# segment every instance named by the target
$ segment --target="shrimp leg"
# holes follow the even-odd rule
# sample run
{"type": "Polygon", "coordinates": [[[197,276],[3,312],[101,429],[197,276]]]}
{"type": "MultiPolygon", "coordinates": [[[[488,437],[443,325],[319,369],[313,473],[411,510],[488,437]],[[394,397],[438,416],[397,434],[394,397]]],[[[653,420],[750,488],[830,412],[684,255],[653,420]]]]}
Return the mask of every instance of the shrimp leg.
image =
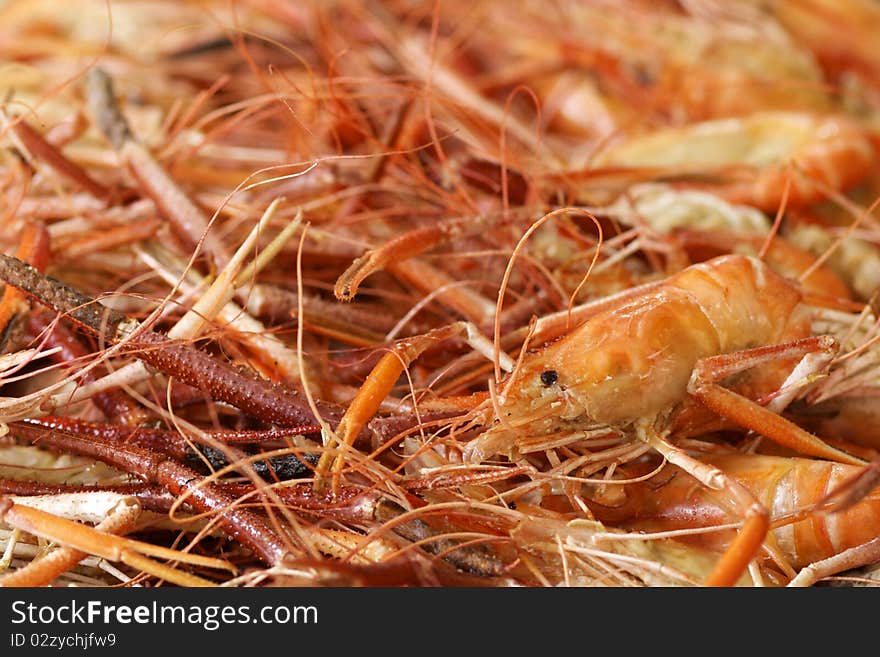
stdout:
{"type": "Polygon", "coordinates": [[[880,559],[880,537],[878,537],[825,559],[813,563],[800,570],[797,576],[789,582],[788,587],[804,587],[811,586],[816,582],[824,577],[873,563],[880,559]]]}
{"type": "Polygon", "coordinates": [[[720,385],[716,381],[764,362],[837,349],[835,341],[827,336],[814,336],[772,346],[749,349],[702,359],[696,364],[688,386],[688,393],[712,411],[746,428],[751,429],[777,443],[802,454],[855,465],[865,465],[863,460],[835,448],[769,409],[720,385]]]}
{"type": "MultiPolygon", "coordinates": [[[[702,359],[696,365],[688,387],[688,393],[714,412],[800,453],[861,466],[862,460],[833,447],[772,411],[745,397],[719,385],[716,381],[764,362],[835,351],[837,342],[826,336],[814,336],[782,344],[740,351],[702,359]]],[[[649,441],[658,451],[709,487],[717,489],[720,482],[740,506],[747,507],[745,523],[705,583],[711,586],[730,586],[736,582],[759,551],[769,528],[767,512],[744,487],[729,476],[716,477],[714,481],[688,462],[680,462],[680,455],[649,441]],[[750,497],[753,503],[750,507],[746,505],[750,497]]]]}
{"type": "Polygon", "coordinates": [[[733,499],[734,505],[744,510],[744,524],[715,567],[706,580],[704,585],[714,587],[726,587],[735,585],[757,554],[769,530],[769,512],[744,485],[717,467],[700,461],[689,455],[660,436],[651,427],[639,425],[637,430],[641,438],[655,449],[671,463],[679,467],[709,488],[715,490],[725,490],[733,499]]]}

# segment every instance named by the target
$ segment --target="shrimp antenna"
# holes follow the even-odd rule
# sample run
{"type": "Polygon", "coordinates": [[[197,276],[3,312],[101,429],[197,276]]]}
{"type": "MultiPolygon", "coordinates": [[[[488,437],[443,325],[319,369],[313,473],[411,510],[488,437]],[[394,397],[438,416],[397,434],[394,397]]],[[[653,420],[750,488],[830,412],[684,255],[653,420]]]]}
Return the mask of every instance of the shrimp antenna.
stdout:
{"type": "Polygon", "coordinates": [[[500,382],[501,376],[500,353],[501,324],[500,320],[504,297],[516,259],[528,240],[544,223],[560,214],[572,212],[581,214],[590,218],[595,224],[599,233],[599,239],[596,250],[587,273],[570,299],[568,307],[569,321],[573,307],[574,298],[585,282],[596,263],[603,238],[602,230],[598,221],[592,214],[581,208],[573,207],[562,207],[547,213],[532,224],[521,237],[512,252],[507,264],[499,289],[494,322],[494,374],[496,383],[500,382]]]}

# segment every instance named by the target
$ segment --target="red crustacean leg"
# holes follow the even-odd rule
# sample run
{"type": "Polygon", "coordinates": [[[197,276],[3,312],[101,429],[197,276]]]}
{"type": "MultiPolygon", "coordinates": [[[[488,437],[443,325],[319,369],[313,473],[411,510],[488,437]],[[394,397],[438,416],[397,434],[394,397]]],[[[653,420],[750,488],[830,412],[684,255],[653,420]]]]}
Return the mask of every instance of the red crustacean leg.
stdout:
{"type": "MultiPolygon", "coordinates": [[[[50,430],[58,429],[76,434],[116,443],[127,444],[165,453],[176,458],[184,458],[191,447],[191,439],[185,437],[176,431],[90,422],[75,418],[49,415],[41,417],[22,420],[18,424],[50,430]]],[[[255,444],[272,441],[276,441],[298,435],[314,434],[320,432],[320,425],[307,425],[300,427],[283,427],[260,430],[217,430],[204,432],[208,437],[208,444],[255,444]]]]}
{"type": "Polygon", "coordinates": [[[781,416],[751,400],[725,388],[714,382],[732,374],[743,371],[761,363],[836,349],[836,342],[828,336],[815,336],[783,344],[747,350],[706,358],[699,362],[695,368],[687,392],[715,413],[762,435],[779,444],[802,454],[857,465],[865,465],[863,460],[833,447],[781,416]]]}
{"type": "Polygon", "coordinates": [[[376,272],[393,263],[398,262],[424,252],[437,244],[446,236],[439,228],[432,227],[414,230],[391,240],[382,246],[370,250],[355,260],[337,280],[334,289],[335,297],[341,300],[350,301],[356,295],[360,285],[369,275],[376,272]]]}
{"type": "MultiPolygon", "coordinates": [[[[136,321],[108,308],[74,289],[46,276],[15,258],[0,253],[0,278],[56,311],[62,313],[72,321],[111,344],[123,341],[137,352],[138,359],[183,382],[206,391],[214,399],[227,402],[265,422],[288,426],[315,425],[315,419],[303,395],[293,388],[269,382],[252,372],[237,368],[202,351],[189,344],[176,342],[163,335],[141,327],[136,321]]],[[[336,407],[318,402],[318,409],[327,421],[332,422],[341,415],[336,407]]]]}
{"type": "Polygon", "coordinates": [[[32,441],[48,446],[95,458],[134,474],[147,482],[160,484],[175,496],[184,496],[191,507],[202,513],[217,514],[217,524],[230,535],[252,550],[259,558],[271,565],[278,565],[291,554],[289,546],[263,516],[250,509],[241,508],[236,498],[187,467],[161,454],[142,448],[120,444],[107,443],[58,430],[45,431],[19,424],[12,428],[13,432],[32,441]]]}
{"type": "MultiPolygon", "coordinates": [[[[864,464],[863,460],[832,447],[783,417],[743,396],[724,388],[715,381],[765,362],[796,357],[821,351],[832,351],[836,349],[836,341],[826,336],[814,336],[784,344],[741,351],[703,359],[696,365],[688,387],[688,392],[710,410],[781,445],[803,454],[856,465],[864,464]]],[[[707,586],[733,586],[757,554],[766,536],[768,528],[766,513],[753,512],[751,507],[742,528],[706,581],[707,586]]]]}
{"type": "MultiPolygon", "coordinates": [[[[360,285],[368,276],[385,269],[425,291],[438,290],[444,276],[442,272],[422,261],[412,262],[413,258],[428,251],[435,246],[461,237],[475,234],[485,230],[488,225],[510,221],[510,217],[498,217],[493,218],[481,217],[454,218],[439,222],[435,225],[416,229],[390,239],[380,246],[369,250],[355,260],[338,278],[334,287],[334,293],[337,299],[349,301],[356,295],[360,285]]],[[[446,304],[462,313],[468,320],[480,325],[492,315],[491,303],[475,292],[465,289],[451,289],[448,294],[441,293],[446,304]]],[[[450,278],[447,283],[455,282],[450,278]]]]}
{"type": "MultiPolygon", "coordinates": [[[[256,459],[253,455],[232,446],[239,444],[254,444],[288,438],[292,436],[320,432],[319,426],[273,428],[265,430],[236,431],[224,430],[209,431],[189,437],[175,431],[93,423],[74,418],[55,416],[45,416],[35,419],[25,419],[13,424],[28,429],[41,428],[47,430],[59,430],[111,444],[123,444],[147,449],[190,464],[203,462],[215,469],[226,467],[231,460],[256,459]],[[216,445],[225,445],[222,454],[216,445]],[[208,449],[200,449],[199,445],[206,445],[208,449]]],[[[265,478],[289,479],[310,474],[313,467],[306,458],[293,453],[275,454],[266,458],[253,461],[253,466],[259,475],[265,478]]],[[[297,452],[289,447],[290,452],[297,452]]]]}
{"type": "MultiPolygon", "coordinates": [[[[325,496],[315,492],[311,483],[291,484],[271,487],[273,495],[288,508],[302,514],[344,522],[363,523],[374,520],[373,512],[378,493],[353,486],[342,486],[332,501],[325,496]]],[[[54,484],[10,479],[0,479],[0,495],[17,495],[21,496],[52,495],[71,493],[108,492],[135,498],[143,509],[159,513],[169,513],[179,506],[188,511],[196,510],[186,501],[179,505],[178,499],[165,488],[156,484],[141,483],[123,484],[108,486],[90,485],[54,484]]],[[[248,483],[220,481],[214,484],[221,490],[245,503],[254,504],[262,502],[266,497],[262,489],[248,483]]]]}
{"type": "MultiPolygon", "coordinates": [[[[224,401],[265,422],[289,427],[315,424],[315,418],[307,404],[305,397],[292,387],[271,383],[248,370],[238,369],[187,344],[175,343],[159,333],[142,331],[127,343],[138,351],[137,356],[143,361],[183,382],[207,392],[213,399],[224,401]]],[[[317,401],[318,409],[324,419],[332,423],[340,416],[337,407],[317,401]]]]}

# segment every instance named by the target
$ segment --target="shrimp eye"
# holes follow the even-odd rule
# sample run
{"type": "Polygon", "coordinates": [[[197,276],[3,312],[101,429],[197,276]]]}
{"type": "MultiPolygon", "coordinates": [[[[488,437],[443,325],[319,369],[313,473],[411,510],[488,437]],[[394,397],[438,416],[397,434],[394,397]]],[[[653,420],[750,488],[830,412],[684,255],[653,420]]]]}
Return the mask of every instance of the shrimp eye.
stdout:
{"type": "Polygon", "coordinates": [[[551,386],[557,383],[558,379],[558,375],[557,371],[553,370],[546,370],[541,373],[540,378],[541,382],[546,386],[551,386]]]}

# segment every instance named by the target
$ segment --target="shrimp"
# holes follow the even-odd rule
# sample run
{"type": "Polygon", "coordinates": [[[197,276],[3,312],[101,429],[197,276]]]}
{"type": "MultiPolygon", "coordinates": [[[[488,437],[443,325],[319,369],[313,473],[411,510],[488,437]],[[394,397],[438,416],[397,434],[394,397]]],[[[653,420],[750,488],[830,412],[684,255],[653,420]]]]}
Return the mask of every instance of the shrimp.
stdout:
{"type": "Polygon", "coordinates": [[[719,119],[659,130],[645,135],[635,136],[610,147],[596,158],[593,164],[600,169],[589,174],[600,178],[604,170],[617,174],[623,169],[648,178],[674,175],[719,177],[717,181],[698,183],[729,201],[751,205],[766,211],[775,211],[781,203],[787,179],[792,180],[788,207],[799,207],[823,200],[823,194],[814,180],[836,190],[847,190],[864,178],[874,161],[874,151],[870,140],[860,126],[845,116],[795,112],[763,111],[741,118],[719,119]]]}
{"type": "MultiPolygon", "coordinates": [[[[765,244],[771,233],[771,222],[764,213],[754,207],[729,203],[710,193],[694,190],[677,190],[666,184],[647,183],[633,186],[611,205],[589,209],[596,214],[608,214],[630,225],[638,226],[641,221],[653,232],[673,236],[675,244],[683,249],[691,260],[702,260],[731,251],[754,255],[762,252],[766,263],[782,275],[795,278],[809,272],[801,282],[805,292],[830,299],[849,299],[857,276],[847,275],[843,267],[816,266],[815,258],[831,245],[831,237],[820,243],[816,237],[808,249],[803,243],[794,243],[789,239],[794,231],[789,230],[783,239],[775,234],[769,244],[765,244]]],[[[822,229],[814,227],[819,234],[827,235],[822,229]]],[[[875,278],[868,276],[868,283],[875,278]]]]}
{"type": "Polygon", "coordinates": [[[734,583],[760,547],[769,526],[767,511],[751,492],[720,469],[693,458],[664,439],[676,415],[692,408],[692,397],[710,411],[802,454],[858,465],[863,461],[828,444],[749,399],[787,389],[829,362],[837,344],[830,336],[810,336],[809,316],[798,288],[756,258],[732,253],[687,268],[669,278],[655,290],[596,315],[561,338],[526,355],[502,385],[500,396],[476,411],[478,421],[497,420],[485,432],[465,445],[463,457],[477,463],[504,451],[513,461],[519,457],[518,444],[537,436],[566,434],[583,437],[602,426],[633,434],[712,489],[724,489],[746,516],[746,525],[706,583],[725,586],[734,583]],[[738,373],[737,392],[721,387],[715,381],[738,373]]]}
{"type": "MultiPolygon", "coordinates": [[[[834,270],[824,266],[816,266],[816,256],[792,243],[787,236],[774,236],[767,247],[763,257],[768,265],[782,275],[795,279],[806,274],[801,283],[804,294],[811,303],[824,298],[829,301],[835,299],[850,300],[852,296],[850,288],[834,270]]],[[[758,254],[768,239],[763,236],[723,230],[685,230],[674,232],[675,239],[692,258],[706,253],[716,255],[730,251],[733,243],[735,252],[747,254],[758,254]]]]}
{"type": "MultiPolygon", "coordinates": [[[[809,336],[809,316],[802,304],[800,290],[756,258],[732,253],[692,266],[667,279],[659,289],[595,316],[564,337],[527,356],[506,383],[498,405],[503,422],[469,447],[474,460],[481,460],[493,454],[481,448],[509,427],[516,433],[549,433],[565,427],[580,427],[586,422],[611,425],[629,425],[643,417],[654,417],[686,398],[692,386],[692,373],[700,360],[765,345],[791,342],[809,336]]],[[[753,381],[751,394],[769,393],[782,383],[791,364],[782,364],[772,376],[765,367],[761,375],[765,383],[759,390],[753,381]]]]}
{"type": "MultiPolygon", "coordinates": [[[[743,483],[769,510],[771,521],[775,526],[768,535],[767,546],[769,555],[781,560],[783,569],[808,569],[797,578],[799,583],[808,576],[817,577],[811,565],[837,559],[832,572],[825,564],[823,574],[829,574],[875,561],[879,556],[871,543],[880,533],[880,490],[871,491],[851,507],[832,512],[822,507],[831,492],[845,487],[858,476],[862,469],[851,465],[809,459],[738,453],[707,456],[702,459],[719,467],[743,483]]],[[[632,530],[655,531],[714,526],[725,523],[729,518],[716,492],[697,486],[692,478],[686,475],[670,477],[662,486],[652,488],[649,493],[629,487],[631,499],[627,505],[633,516],[619,524],[632,530]]],[[[731,530],[694,534],[684,540],[707,549],[722,550],[731,540],[731,530]]],[[[602,511],[597,507],[597,516],[602,517],[602,511]]]]}
{"type": "MultiPolygon", "coordinates": [[[[837,273],[862,300],[869,300],[880,287],[880,252],[872,242],[850,236],[838,244],[831,253],[828,262],[829,267],[837,273]]],[[[820,226],[804,223],[789,230],[787,237],[794,244],[818,256],[822,255],[835,245],[835,236],[828,230],[820,226]]]]}
{"type": "Polygon", "coordinates": [[[702,3],[703,16],[695,7],[672,8],[671,3],[641,3],[617,2],[600,7],[593,3],[569,3],[564,15],[537,10],[524,20],[504,10],[493,13],[491,25],[498,35],[494,42],[506,44],[509,61],[527,60],[533,68],[555,71],[554,64],[565,72],[550,79],[561,83],[550,86],[543,80],[536,80],[538,96],[546,98],[551,111],[574,109],[584,99],[585,116],[564,116],[566,128],[582,128],[581,135],[595,135],[598,128],[585,119],[597,108],[585,86],[599,88],[613,105],[625,107],[624,111],[613,110],[613,116],[633,114],[636,109],[651,118],[666,117],[676,120],[700,120],[746,114],[757,108],[827,110],[832,96],[822,84],[822,72],[811,52],[800,44],[765,12],[751,12],[745,16],[735,17],[736,10],[714,13],[702,3]],[[561,44],[545,37],[552,31],[561,35],[561,44]],[[590,33],[591,39],[579,38],[590,33]]]}
{"type": "Polygon", "coordinates": [[[668,234],[678,229],[727,230],[763,235],[771,231],[771,222],[763,212],[753,207],[728,203],[716,195],[698,190],[679,190],[665,183],[644,183],[630,186],[624,194],[611,205],[593,210],[597,213],[610,214],[630,225],[635,225],[638,219],[643,218],[653,230],[663,234],[668,234]]]}
{"type": "Polygon", "coordinates": [[[869,80],[875,79],[880,66],[880,54],[877,50],[875,29],[880,16],[880,7],[870,0],[849,0],[845,2],[824,0],[774,0],[770,4],[775,17],[792,36],[814,52],[823,67],[833,74],[854,70],[869,80]]]}

